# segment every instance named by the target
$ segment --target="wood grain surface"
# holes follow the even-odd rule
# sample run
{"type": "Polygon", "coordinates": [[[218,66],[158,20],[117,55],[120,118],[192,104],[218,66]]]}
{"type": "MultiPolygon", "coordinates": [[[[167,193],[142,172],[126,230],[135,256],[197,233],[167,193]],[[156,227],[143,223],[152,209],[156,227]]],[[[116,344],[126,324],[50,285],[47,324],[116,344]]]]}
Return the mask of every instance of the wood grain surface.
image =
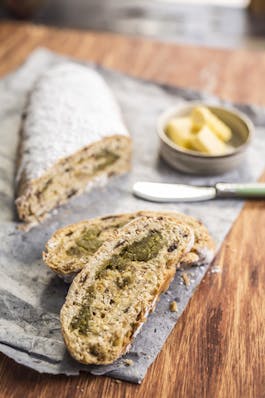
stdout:
{"type": "MultiPolygon", "coordinates": [[[[265,202],[252,202],[247,203],[226,239],[215,261],[222,272],[216,273],[209,271],[167,341],[163,349],[150,369],[141,387],[127,383],[118,383],[107,377],[93,377],[83,373],[77,377],[41,375],[15,363],[4,355],[0,355],[0,397],[17,398],[47,398],[51,397],[92,398],[149,398],[208,397],[212,398],[237,397],[265,397],[265,330],[264,326],[265,312],[265,252],[264,248],[265,232],[265,202]]],[[[28,25],[16,25],[3,22],[0,26],[0,75],[5,74],[18,66],[35,47],[44,46],[61,53],[97,62],[133,75],[177,85],[210,91],[230,100],[265,105],[265,54],[240,51],[226,51],[159,43],[149,40],[122,37],[117,35],[58,30],[28,25]]]]}

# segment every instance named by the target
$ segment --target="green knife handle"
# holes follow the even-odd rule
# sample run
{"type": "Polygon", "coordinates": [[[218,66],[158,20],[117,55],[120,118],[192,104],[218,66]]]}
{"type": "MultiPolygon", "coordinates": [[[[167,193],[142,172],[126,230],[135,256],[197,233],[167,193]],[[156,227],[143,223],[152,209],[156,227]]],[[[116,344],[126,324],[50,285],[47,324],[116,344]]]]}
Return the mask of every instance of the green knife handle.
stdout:
{"type": "Polygon", "coordinates": [[[265,183],[241,183],[243,184],[237,183],[218,183],[215,185],[217,196],[220,197],[227,197],[250,198],[257,198],[261,199],[264,198],[265,200],[265,183]]]}

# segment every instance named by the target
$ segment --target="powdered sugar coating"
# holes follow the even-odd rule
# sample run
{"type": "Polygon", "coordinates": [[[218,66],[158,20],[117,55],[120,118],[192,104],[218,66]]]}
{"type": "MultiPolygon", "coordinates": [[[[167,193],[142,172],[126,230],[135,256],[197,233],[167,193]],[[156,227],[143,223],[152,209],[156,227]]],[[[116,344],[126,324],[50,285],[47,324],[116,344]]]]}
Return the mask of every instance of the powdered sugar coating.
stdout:
{"type": "Polygon", "coordinates": [[[27,180],[37,179],[59,160],[71,155],[77,151],[105,137],[116,135],[129,135],[128,131],[123,122],[119,108],[112,94],[102,78],[95,70],[71,62],[68,62],[55,66],[43,74],[36,84],[31,94],[22,133],[23,147],[20,164],[17,175],[17,181],[24,172],[27,180]]]}

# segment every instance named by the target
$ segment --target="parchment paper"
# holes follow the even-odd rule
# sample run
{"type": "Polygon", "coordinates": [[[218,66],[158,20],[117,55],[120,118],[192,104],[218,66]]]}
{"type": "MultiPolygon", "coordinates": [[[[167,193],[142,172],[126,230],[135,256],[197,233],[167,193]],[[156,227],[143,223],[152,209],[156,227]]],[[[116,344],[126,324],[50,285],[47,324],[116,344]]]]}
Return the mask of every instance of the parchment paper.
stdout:
{"type": "Polygon", "coordinates": [[[129,175],[112,179],[108,185],[74,199],[56,211],[54,215],[40,226],[26,233],[16,230],[17,223],[14,207],[14,179],[17,143],[20,120],[29,90],[37,77],[46,69],[55,63],[62,62],[63,58],[43,49],[34,52],[22,67],[0,81],[0,266],[0,350],[16,361],[40,372],[58,374],[77,375],[81,369],[97,375],[105,374],[117,378],[137,383],[141,382],[149,366],[153,362],[196,288],[207,270],[208,265],[189,270],[191,282],[190,286],[184,286],[180,270],[168,291],[163,295],[156,309],[140,332],[126,357],[133,360],[133,366],[126,366],[123,358],[110,366],[84,366],[71,359],[65,348],[60,331],[59,312],[69,287],[42,263],[41,254],[45,243],[53,231],[66,224],[91,217],[113,213],[133,211],[140,209],[167,210],[178,210],[199,218],[207,225],[219,246],[240,211],[243,202],[238,200],[217,200],[209,202],[177,205],[148,203],[132,196],[131,191],[133,183],[139,180],[209,184],[222,181],[249,182],[256,180],[263,170],[265,153],[265,111],[252,106],[241,106],[239,109],[251,117],[256,126],[256,136],[249,150],[247,160],[242,167],[226,175],[208,178],[191,177],[177,173],[164,163],[158,156],[158,140],[155,127],[158,115],[169,106],[186,101],[203,99],[214,104],[224,103],[217,99],[205,94],[134,79],[118,73],[95,66],[104,77],[112,89],[122,109],[126,121],[134,141],[134,152],[133,171],[129,175]],[[178,304],[178,313],[169,312],[169,303],[175,299],[178,304]]]}

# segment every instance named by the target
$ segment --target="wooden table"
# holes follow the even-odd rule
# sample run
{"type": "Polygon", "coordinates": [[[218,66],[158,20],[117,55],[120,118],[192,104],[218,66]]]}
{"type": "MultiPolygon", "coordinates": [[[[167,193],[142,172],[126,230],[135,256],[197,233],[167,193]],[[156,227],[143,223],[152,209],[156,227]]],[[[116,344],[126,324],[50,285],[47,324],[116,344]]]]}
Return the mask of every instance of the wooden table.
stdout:
{"type": "MultiPolygon", "coordinates": [[[[264,248],[265,232],[265,202],[253,202],[246,204],[224,243],[214,263],[221,267],[222,272],[207,274],[156,360],[149,370],[141,386],[132,385],[128,383],[118,383],[107,377],[93,377],[83,373],[78,377],[41,375],[15,363],[2,354],[0,365],[0,397],[16,398],[67,397],[92,397],[135,398],[221,397],[265,397],[265,288],[265,252],[264,248]]],[[[251,102],[265,106],[265,54],[240,51],[226,51],[159,43],[148,40],[122,37],[118,35],[59,30],[33,26],[5,23],[0,25],[0,75],[5,74],[18,66],[35,47],[44,46],[64,54],[101,63],[106,66],[137,76],[182,86],[211,91],[224,98],[240,102],[251,102]]]]}

